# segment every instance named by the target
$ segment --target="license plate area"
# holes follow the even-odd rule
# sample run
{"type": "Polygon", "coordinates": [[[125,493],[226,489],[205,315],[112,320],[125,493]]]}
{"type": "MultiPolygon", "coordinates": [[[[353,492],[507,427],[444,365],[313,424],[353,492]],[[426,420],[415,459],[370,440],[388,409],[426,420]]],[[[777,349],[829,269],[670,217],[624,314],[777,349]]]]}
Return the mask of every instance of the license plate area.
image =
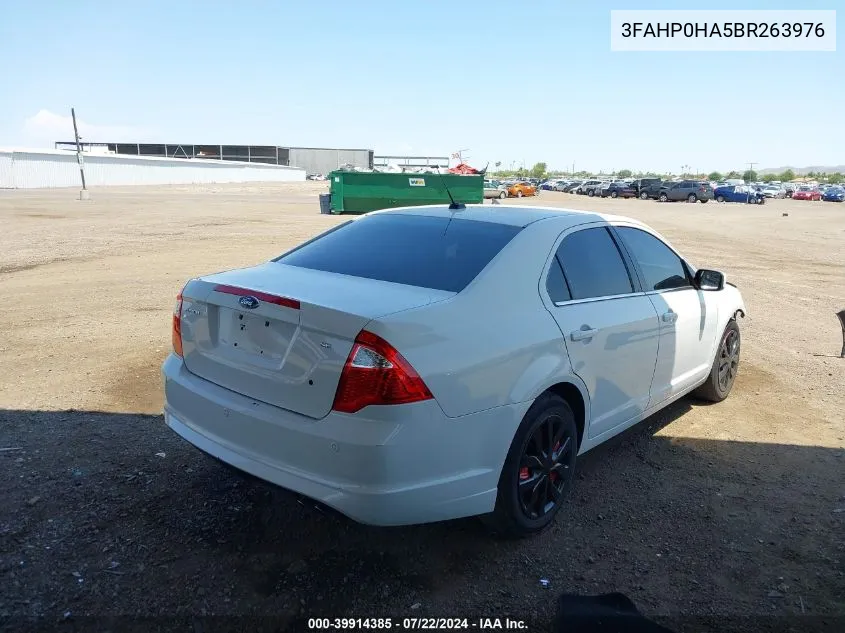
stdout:
{"type": "Polygon", "coordinates": [[[285,356],[296,331],[296,325],[257,314],[225,308],[221,308],[219,313],[220,325],[219,347],[227,353],[250,356],[269,364],[280,365],[285,356]]]}

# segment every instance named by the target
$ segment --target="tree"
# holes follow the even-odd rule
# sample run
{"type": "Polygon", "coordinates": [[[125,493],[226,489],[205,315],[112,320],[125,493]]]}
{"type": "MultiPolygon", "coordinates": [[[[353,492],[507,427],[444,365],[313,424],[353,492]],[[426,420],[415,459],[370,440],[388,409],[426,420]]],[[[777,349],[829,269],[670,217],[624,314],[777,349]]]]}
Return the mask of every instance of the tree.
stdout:
{"type": "Polygon", "coordinates": [[[530,171],[532,177],[537,178],[541,178],[545,175],[547,166],[546,162],[539,162],[534,164],[530,171]]]}
{"type": "Polygon", "coordinates": [[[838,172],[837,173],[831,174],[828,178],[828,182],[831,184],[839,184],[845,181],[845,176],[838,172]]]}
{"type": "Polygon", "coordinates": [[[716,171],[712,172],[708,175],[708,180],[717,182],[723,180],[723,176],[720,172],[716,171]]]}
{"type": "Polygon", "coordinates": [[[726,178],[729,179],[737,179],[741,177],[740,173],[736,171],[731,171],[727,174],[726,178]]]}
{"type": "Polygon", "coordinates": [[[617,176],[620,178],[630,178],[632,175],[632,171],[628,169],[622,169],[617,172],[617,176]]]}
{"type": "Polygon", "coordinates": [[[758,177],[756,171],[750,169],[745,171],[742,175],[743,180],[747,182],[755,182],[758,177]]]}
{"type": "Polygon", "coordinates": [[[778,175],[778,179],[782,182],[789,182],[795,179],[795,174],[792,169],[788,169],[778,175]]]}
{"type": "Polygon", "coordinates": [[[767,174],[761,177],[764,182],[771,182],[777,179],[775,174],[767,174]]]}

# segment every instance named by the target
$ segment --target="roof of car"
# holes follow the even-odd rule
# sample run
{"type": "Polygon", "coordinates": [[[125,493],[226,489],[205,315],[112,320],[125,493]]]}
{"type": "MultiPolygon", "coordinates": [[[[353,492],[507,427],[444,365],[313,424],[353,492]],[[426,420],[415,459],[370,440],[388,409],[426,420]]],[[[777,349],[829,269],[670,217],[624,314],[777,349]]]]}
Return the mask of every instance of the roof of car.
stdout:
{"type": "Polygon", "coordinates": [[[452,211],[445,205],[430,205],[396,208],[373,212],[373,214],[392,214],[396,213],[440,217],[450,217],[478,221],[491,222],[524,227],[537,221],[555,218],[562,220],[561,228],[589,222],[620,221],[639,223],[627,217],[585,211],[550,207],[511,206],[503,205],[477,205],[471,204],[460,210],[452,211]]]}

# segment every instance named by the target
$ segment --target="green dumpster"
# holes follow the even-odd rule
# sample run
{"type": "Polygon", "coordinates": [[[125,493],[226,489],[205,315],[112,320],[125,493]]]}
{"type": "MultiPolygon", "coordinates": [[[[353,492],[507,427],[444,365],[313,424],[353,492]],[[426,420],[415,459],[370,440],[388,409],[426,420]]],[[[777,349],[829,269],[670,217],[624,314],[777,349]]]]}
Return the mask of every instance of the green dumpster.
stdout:
{"type": "Polygon", "coordinates": [[[456,202],[465,204],[476,203],[483,203],[483,175],[468,175],[425,173],[398,173],[335,171],[329,174],[331,199],[330,206],[331,214],[363,214],[375,210],[395,207],[450,203],[447,187],[456,202]]]}

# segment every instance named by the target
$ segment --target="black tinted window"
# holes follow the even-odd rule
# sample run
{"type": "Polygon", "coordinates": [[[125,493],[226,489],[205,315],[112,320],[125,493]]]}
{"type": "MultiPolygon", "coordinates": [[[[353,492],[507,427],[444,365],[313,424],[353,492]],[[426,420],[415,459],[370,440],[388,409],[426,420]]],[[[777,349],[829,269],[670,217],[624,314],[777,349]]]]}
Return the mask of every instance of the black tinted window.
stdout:
{"type": "Polygon", "coordinates": [[[617,227],[617,231],[630,254],[637,262],[644,276],[644,285],[646,290],[662,290],[690,286],[685,266],[677,255],[662,241],[642,230],[626,227],[617,227]]]}
{"type": "Polygon", "coordinates": [[[547,290],[552,301],[556,303],[569,300],[571,299],[570,293],[559,262],[556,256],[551,264],[547,279],[547,290]]]}
{"type": "Polygon", "coordinates": [[[415,286],[455,292],[461,292],[479,273],[522,228],[496,223],[405,214],[379,214],[351,222],[275,260],[288,265],[415,286]]]}
{"type": "Polygon", "coordinates": [[[578,231],[566,237],[558,250],[558,257],[562,265],[573,299],[608,296],[629,293],[633,291],[632,285],[626,267],[614,241],[605,227],[578,231]]]}

